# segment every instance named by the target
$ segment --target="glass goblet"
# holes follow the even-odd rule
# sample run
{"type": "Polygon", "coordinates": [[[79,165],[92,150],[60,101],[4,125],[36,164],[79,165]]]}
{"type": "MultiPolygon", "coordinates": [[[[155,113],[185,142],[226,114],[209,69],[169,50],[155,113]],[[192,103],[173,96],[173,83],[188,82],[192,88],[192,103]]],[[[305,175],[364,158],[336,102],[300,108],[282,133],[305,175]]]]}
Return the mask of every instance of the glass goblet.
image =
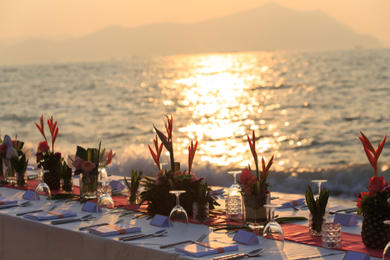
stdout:
{"type": "Polygon", "coordinates": [[[271,220],[265,227],[263,231],[263,248],[264,248],[266,252],[273,253],[282,251],[284,246],[284,234],[282,229],[280,225],[276,222],[274,217],[275,209],[275,208],[282,207],[282,205],[269,204],[265,204],[264,207],[268,208],[271,212],[271,220]]]}
{"type": "Polygon", "coordinates": [[[227,198],[225,202],[226,213],[226,217],[229,219],[242,219],[242,202],[241,187],[237,184],[236,177],[237,174],[242,173],[239,171],[229,171],[228,174],[232,174],[234,177],[234,182],[229,189],[227,198]]]}
{"type": "Polygon", "coordinates": [[[170,233],[175,234],[177,234],[188,231],[188,217],[187,213],[184,208],[180,205],[180,197],[179,199],[180,194],[182,194],[186,192],[185,190],[171,190],[173,191],[168,191],[172,194],[176,195],[176,206],[171,210],[169,218],[170,222],[169,229],[170,229],[170,233]]]}
{"type": "MultiPolygon", "coordinates": [[[[51,193],[49,186],[44,182],[44,173],[40,168],[39,170],[41,173],[41,177],[40,182],[36,188],[34,196],[37,196],[39,194],[43,195],[48,196],[48,197],[50,201],[51,193]]],[[[39,172],[38,175],[39,177],[39,172]]]]}
{"type": "Polygon", "coordinates": [[[98,199],[98,203],[97,203],[99,207],[104,207],[112,209],[115,207],[114,204],[113,200],[110,193],[111,193],[111,187],[108,183],[112,180],[100,180],[100,187],[98,199]]]}
{"type": "MultiPolygon", "coordinates": [[[[382,260],[390,260],[390,242],[388,242],[388,243],[384,249],[383,254],[382,260]]],[[[385,223],[383,224],[390,225],[390,220],[386,220],[382,222],[385,223]]]]}
{"type": "Polygon", "coordinates": [[[314,196],[314,198],[316,201],[319,197],[321,192],[321,185],[322,183],[326,183],[328,181],[326,180],[313,180],[310,182],[317,183],[318,185],[318,194],[314,196]]]}

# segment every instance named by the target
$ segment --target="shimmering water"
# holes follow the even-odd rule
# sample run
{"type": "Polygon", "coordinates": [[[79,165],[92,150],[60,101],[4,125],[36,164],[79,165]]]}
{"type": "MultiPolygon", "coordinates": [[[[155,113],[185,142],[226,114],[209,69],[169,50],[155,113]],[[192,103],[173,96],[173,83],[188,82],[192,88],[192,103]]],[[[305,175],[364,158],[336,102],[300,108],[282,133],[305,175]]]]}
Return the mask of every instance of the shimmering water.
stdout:
{"type": "MultiPolygon", "coordinates": [[[[114,165],[109,168],[112,173],[128,175],[131,168],[144,170],[148,175],[155,176],[156,170],[147,148],[155,136],[153,125],[163,131],[164,115],[172,114],[174,119],[175,158],[187,170],[187,149],[191,140],[200,141],[192,170],[199,176],[205,176],[211,184],[229,186],[233,180],[227,173],[229,169],[246,167],[252,160],[246,137],[253,129],[259,137],[257,144],[259,155],[268,159],[273,155],[277,156],[269,180],[273,190],[302,193],[311,179],[325,178],[334,195],[342,194],[351,195],[364,191],[373,172],[367,161],[361,144],[357,137],[360,131],[364,132],[376,146],[390,129],[388,94],[390,90],[390,49],[310,53],[284,52],[256,52],[189,55],[158,57],[136,57],[127,61],[8,66],[0,67],[1,110],[0,123],[1,135],[8,134],[26,142],[26,146],[35,150],[42,138],[34,123],[39,121],[41,113],[46,119],[52,114],[60,127],[55,149],[65,154],[75,154],[77,144],[84,147],[97,147],[100,140],[105,148],[114,149],[117,155],[114,165]]],[[[386,179],[390,178],[388,163],[390,151],[386,146],[380,159],[381,167],[386,179]]],[[[168,158],[165,154],[161,161],[168,162],[168,158]]]]}

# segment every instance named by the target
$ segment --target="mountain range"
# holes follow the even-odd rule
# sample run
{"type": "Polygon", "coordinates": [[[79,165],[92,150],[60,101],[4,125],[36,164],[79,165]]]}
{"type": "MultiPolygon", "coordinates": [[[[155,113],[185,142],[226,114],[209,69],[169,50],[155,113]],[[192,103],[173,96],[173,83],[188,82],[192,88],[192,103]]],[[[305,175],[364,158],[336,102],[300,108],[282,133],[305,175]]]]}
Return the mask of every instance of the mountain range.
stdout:
{"type": "Polygon", "coordinates": [[[59,41],[44,39],[33,39],[11,46],[0,45],[0,64],[33,63],[106,60],[115,59],[129,59],[134,56],[147,56],[223,52],[296,50],[300,51],[337,50],[360,48],[378,48],[382,47],[379,41],[370,35],[360,35],[350,28],[334,19],[320,10],[301,12],[286,8],[275,3],[269,3],[258,7],[230,15],[190,24],[164,23],[145,25],[133,28],[126,28],[118,26],[107,27],[95,33],[82,37],[59,41]]]}

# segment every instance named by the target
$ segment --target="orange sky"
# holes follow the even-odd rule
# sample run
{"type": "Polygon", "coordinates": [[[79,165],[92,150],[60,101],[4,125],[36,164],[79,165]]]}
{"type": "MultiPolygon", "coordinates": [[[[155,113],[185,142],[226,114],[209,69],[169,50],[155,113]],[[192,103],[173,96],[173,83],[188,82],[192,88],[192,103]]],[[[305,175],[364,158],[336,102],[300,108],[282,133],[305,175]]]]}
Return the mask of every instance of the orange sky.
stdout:
{"type": "MultiPolygon", "coordinates": [[[[60,0],[0,0],[0,39],[16,37],[34,36],[65,37],[81,36],[89,34],[111,25],[120,25],[126,27],[134,27],[145,24],[164,22],[189,23],[231,14],[240,11],[256,7],[270,1],[266,0],[199,0],[195,1],[187,0],[70,0],[64,1],[60,0]]],[[[390,9],[390,0],[377,0],[373,1],[361,0],[274,0],[280,4],[290,8],[303,11],[308,10],[321,9],[339,21],[349,26],[359,33],[372,35],[378,39],[390,43],[390,17],[388,13],[390,9]]]]}

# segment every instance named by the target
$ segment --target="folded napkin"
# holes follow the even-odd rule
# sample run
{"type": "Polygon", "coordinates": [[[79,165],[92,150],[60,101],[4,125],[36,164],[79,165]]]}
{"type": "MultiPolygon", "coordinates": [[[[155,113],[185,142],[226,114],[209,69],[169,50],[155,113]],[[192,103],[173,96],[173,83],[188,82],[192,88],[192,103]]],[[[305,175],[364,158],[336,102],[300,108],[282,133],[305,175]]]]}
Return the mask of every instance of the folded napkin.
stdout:
{"type": "Polygon", "coordinates": [[[58,219],[72,217],[76,217],[77,215],[77,213],[71,211],[58,209],[56,210],[50,211],[46,211],[34,213],[27,214],[22,217],[30,219],[35,220],[45,220],[58,219]]]}
{"type": "Polygon", "coordinates": [[[108,225],[97,227],[93,227],[88,229],[89,233],[91,233],[102,236],[109,236],[114,235],[131,233],[135,232],[139,232],[141,231],[141,227],[125,223],[121,223],[117,225],[108,225]]]}
{"type": "Polygon", "coordinates": [[[224,188],[222,187],[211,187],[212,189],[211,195],[222,195],[224,192],[224,188]]]}
{"type": "Polygon", "coordinates": [[[0,205],[14,204],[18,203],[18,200],[12,199],[13,198],[4,197],[0,197],[0,205]]]}
{"type": "Polygon", "coordinates": [[[304,205],[305,203],[305,198],[293,197],[283,197],[281,198],[277,198],[279,199],[272,200],[272,204],[280,204],[283,206],[280,208],[285,208],[293,206],[297,206],[304,205]]]}
{"type": "Polygon", "coordinates": [[[186,245],[175,247],[175,250],[182,253],[195,257],[199,257],[216,254],[232,251],[238,251],[239,248],[237,244],[233,243],[227,243],[215,241],[210,241],[207,243],[194,243],[186,245]]]}

